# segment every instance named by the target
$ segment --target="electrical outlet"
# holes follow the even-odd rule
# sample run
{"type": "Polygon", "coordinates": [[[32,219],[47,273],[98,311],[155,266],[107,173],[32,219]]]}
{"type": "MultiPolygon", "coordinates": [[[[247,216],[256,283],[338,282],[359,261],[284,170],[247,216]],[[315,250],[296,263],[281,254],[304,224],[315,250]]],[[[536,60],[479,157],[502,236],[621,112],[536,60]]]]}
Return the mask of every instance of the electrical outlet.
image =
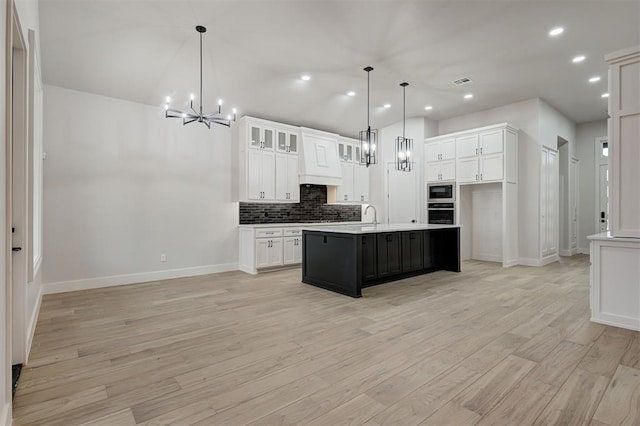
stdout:
{"type": "Polygon", "coordinates": [[[160,261],[162,262],[166,262],[166,254],[162,253],[160,256],[160,261]]]}

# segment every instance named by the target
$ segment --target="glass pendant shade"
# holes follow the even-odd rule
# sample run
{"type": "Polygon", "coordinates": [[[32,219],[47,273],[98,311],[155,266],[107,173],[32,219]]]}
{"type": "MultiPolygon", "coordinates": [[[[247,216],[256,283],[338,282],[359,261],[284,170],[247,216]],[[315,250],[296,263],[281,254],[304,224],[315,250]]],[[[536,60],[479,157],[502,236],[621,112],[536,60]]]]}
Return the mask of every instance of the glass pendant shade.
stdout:
{"type": "Polygon", "coordinates": [[[405,137],[406,103],[406,88],[409,84],[405,82],[400,84],[403,89],[403,119],[402,136],[397,137],[395,142],[396,154],[396,170],[401,171],[410,172],[412,168],[413,160],[412,162],[413,144],[413,140],[405,137]]]}
{"type": "Polygon", "coordinates": [[[374,69],[369,66],[364,68],[367,73],[367,129],[359,132],[360,146],[360,163],[364,164],[368,167],[369,165],[377,163],[378,139],[378,129],[372,129],[370,125],[369,100],[369,73],[374,69]]]}

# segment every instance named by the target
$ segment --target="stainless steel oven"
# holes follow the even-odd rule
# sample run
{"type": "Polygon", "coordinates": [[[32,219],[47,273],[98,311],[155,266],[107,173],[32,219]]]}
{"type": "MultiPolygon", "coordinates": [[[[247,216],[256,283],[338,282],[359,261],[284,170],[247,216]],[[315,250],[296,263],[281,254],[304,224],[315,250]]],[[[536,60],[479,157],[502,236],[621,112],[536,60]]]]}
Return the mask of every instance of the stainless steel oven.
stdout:
{"type": "Polygon", "coordinates": [[[452,225],[455,224],[455,203],[436,203],[430,202],[427,209],[428,219],[428,224],[448,224],[452,225]]]}
{"type": "Polygon", "coordinates": [[[455,183],[439,184],[428,184],[427,189],[427,199],[429,203],[455,203],[455,183]]]}

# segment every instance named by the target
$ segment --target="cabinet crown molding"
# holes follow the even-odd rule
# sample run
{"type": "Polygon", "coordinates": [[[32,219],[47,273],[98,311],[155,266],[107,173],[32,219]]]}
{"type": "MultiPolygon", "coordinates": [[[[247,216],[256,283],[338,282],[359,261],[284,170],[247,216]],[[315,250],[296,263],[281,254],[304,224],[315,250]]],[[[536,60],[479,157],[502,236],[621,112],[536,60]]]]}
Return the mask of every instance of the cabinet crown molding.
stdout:
{"type": "Polygon", "coordinates": [[[444,134],[424,139],[424,142],[429,142],[445,138],[453,137],[466,134],[472,132],[479,132],[492,130],[499,129],[504,129],[509,130],[513,132],[519,132],[519,128],[509,123],[505,122],[501,123],[477,128],[469,129],[452,133],[444,134]]]}

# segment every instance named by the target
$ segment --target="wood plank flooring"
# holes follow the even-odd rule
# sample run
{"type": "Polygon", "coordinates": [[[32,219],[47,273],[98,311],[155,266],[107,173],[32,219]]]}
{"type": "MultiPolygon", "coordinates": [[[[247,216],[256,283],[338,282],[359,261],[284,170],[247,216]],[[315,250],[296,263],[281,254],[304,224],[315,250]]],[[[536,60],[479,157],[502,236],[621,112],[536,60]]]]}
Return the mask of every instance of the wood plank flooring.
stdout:
{"type": "Polygon", "coordinates": [[[491,262],[464,261],[461,274],[442,271],[366,289],[358,300],[301,284],[299,268],[253,276],[237,272],[44,296],[29,363],[23,370],[14,404],[14,425],[297,425],[302,424],[325,425],[351,424],[380,425],[555,424],[640,425],[640,333],[589,322],[588,256],[575,256],[542,268],[520,267],[505,269],[491,262]]]}

